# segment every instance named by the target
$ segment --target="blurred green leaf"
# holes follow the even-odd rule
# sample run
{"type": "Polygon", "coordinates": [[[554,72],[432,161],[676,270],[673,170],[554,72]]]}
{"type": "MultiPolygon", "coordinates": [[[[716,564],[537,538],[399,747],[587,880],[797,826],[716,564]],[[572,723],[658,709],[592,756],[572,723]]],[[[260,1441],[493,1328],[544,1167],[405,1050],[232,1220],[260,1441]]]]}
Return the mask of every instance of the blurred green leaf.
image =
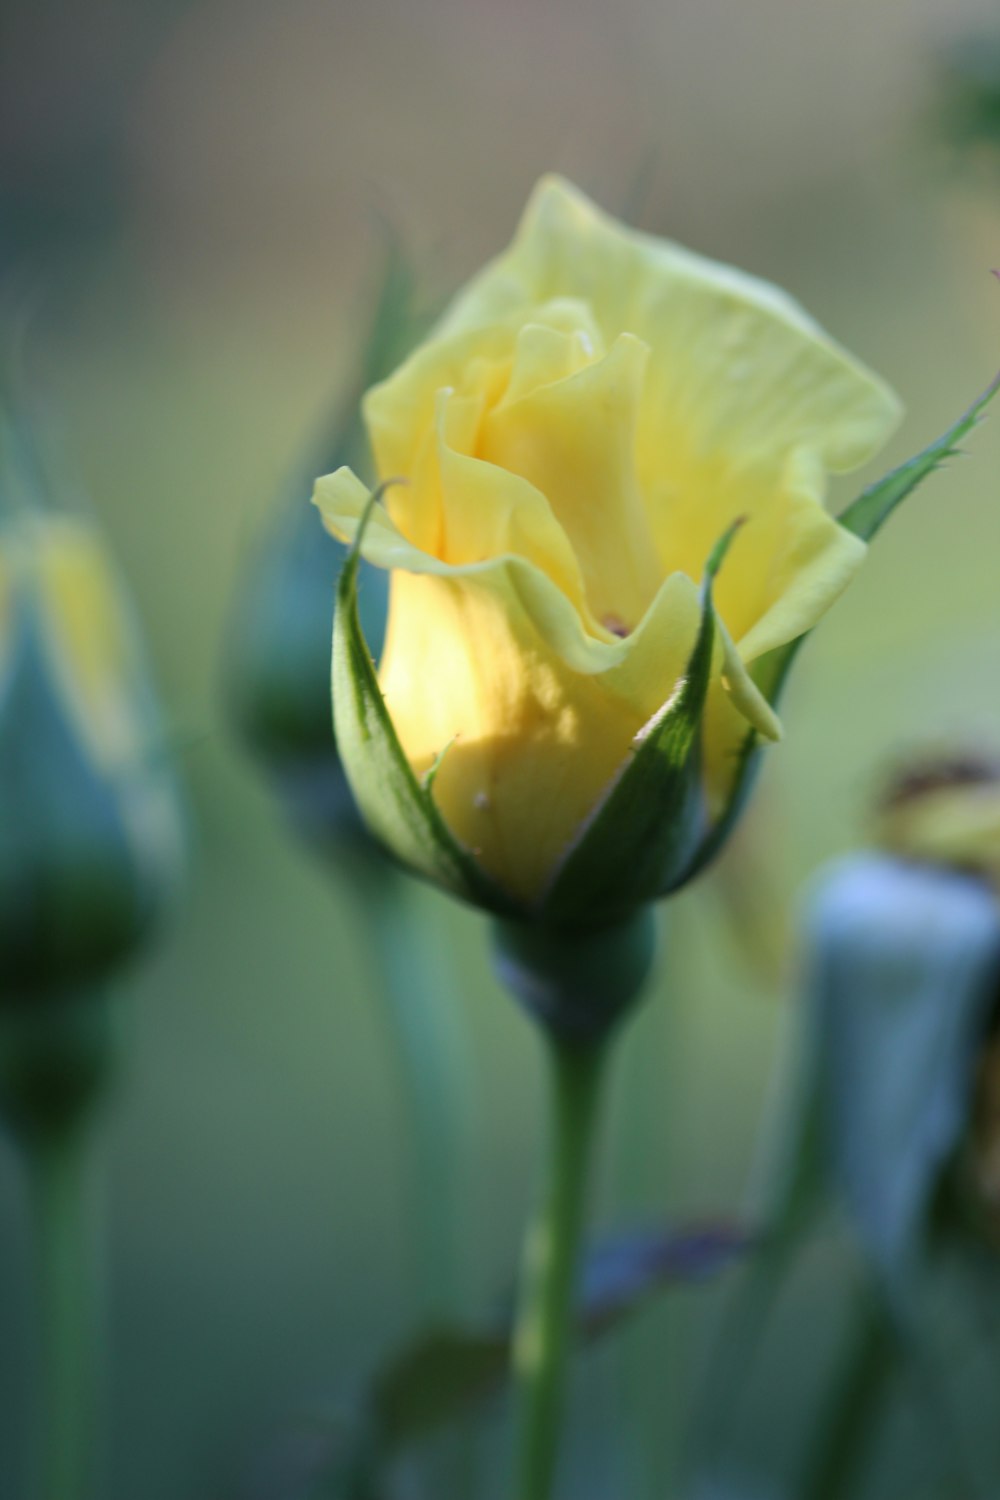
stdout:
{"type": "MultiPolygon", "coordinates": [[[[478,1331],[443,1326],[424,1333],[389,1364],[374,1385],[375,1424],[389,1450],[399,1448],[456,1419],[487,1398],[499,1394],[507,1381],[511,1357],[509,1329],[478,1331]]],[[[719,1273],[749,1248],[749,1236],[733,1226],[719,1224],[676,1233],[649,1231],[620,1235],[594,1248],[583,1267],[578,1314],[578,1337],[586,1343],[602,1337],[670,1286],[704,1280],[719,1273]]]]}
{"type": "Polygon", "coordinates": [[[995,28],[963,36],[941,52],[939,60],[940,88],[937,113],[931,124],[935,137],[942,135],[963,153],[979,147],[995,151],[1000,142],[1000,36],[995,28]]]}
{"type": "Polygon", "coordinates": [[[457,1418],[501,1390],[506,1380],[510,1356],[509,1337],[506,1332],[479,1332],[458,1327],[442,1326],[422,1333],[389,1362],[376,1381],[371,1395],[376,1424],[385,1451],[394,1451],[420,1439],[457,1418]]]}
{"type": "MultiPolygon", "coordinates": [[[[380,1500],[384,1493],[382,1473],[395,1456],[434,1433],[469,1416],[486,1401],[501,1394],[507,1383],[511,1358],[511,1329],[506,1321],[491,1330],[445,1325],[426,1329],[388,1359],[374,1379],[358,1413],[353,1440],[342,1430],[321,1445],[315,1429],[309,1436],[316,1468],[292,1490],[285,1477],[283,1488],[266,1491],[268,1500],[380,1500]]],[[[720,1273],[749,1248],[749,1236],[734,1225],[719,1222],[681,1231],[648,1230],[618,1236],[593,1248],[582,1270],[577,1331],[584,1343],[599,1339],[668,1288],[700,1281],[720,1273]]]]}
{"type": "MultiPolygon", "coordinates": [[[[335,582],[348,550],[326,532],[309,499],[316,477],[346,464],[365,474],[372,470],[361,404],[364,391],[391,371],[422,335],[431,314],[420,306],[416,270],[398,235],[389,229],[373,310],[352,369],[348,388],[290,478],[277,510],[258,542],[241,587],[229,633],[227,690],[234,716],[246,740],[283,778],[323,785],[332,775],[335,783],[325,795],[335,808],[343,779],[336,764],[330,698],[330,646],[335,582]]],[[[364,567],[360,597],[365,631],[376,657],[382,648],[389,582],[383,570],[364,567]]]]}

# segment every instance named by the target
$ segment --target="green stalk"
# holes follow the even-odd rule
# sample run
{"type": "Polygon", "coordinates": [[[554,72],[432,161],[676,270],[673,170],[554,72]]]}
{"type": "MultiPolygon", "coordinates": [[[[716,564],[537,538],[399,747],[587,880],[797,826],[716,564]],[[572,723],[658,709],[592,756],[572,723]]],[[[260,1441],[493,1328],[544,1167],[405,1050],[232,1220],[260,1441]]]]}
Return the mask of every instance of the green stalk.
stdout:
{"type": "Polygon", "coordinates": [[[88,1153],[89,1133],[85,1122],[40,1133],[25,1144],[34,1210],[40,1327],[40,1373],[41,1461],[38,1482],[40,1500],[85,1500],[93,1494],[96,1480],[101,1376],[96,1249],[91,1213],[88,1153]]]}
{"type": "Polygon", "coordinates": [[[850,1347],[839,1374],[830,1409],[809,1455],[801,1493],[813,1500],[846,1500],[858,1487],[884,1414],[885,1396],[897,1363],[897,1343],[881,1310],[869,1298],[860,1311],[850,1347]]]}
{"type": "Polygon", "coordinates": [[[607,1036],[585,1042],[567,1040],[550,1031],[546,1040],[551,1071],[552,1122],[549,1178],[541,1215],[529,1232],[526,1242],[521,1296],[514,1341],[514,1370],[520,1404],[520,1420],[517,1500],[551,1500],[556,1469],[569,1355],[571,1350],[576,1282],[586,1211],[586,1198],[601,1078],[607,1049],[607,1036]]]}

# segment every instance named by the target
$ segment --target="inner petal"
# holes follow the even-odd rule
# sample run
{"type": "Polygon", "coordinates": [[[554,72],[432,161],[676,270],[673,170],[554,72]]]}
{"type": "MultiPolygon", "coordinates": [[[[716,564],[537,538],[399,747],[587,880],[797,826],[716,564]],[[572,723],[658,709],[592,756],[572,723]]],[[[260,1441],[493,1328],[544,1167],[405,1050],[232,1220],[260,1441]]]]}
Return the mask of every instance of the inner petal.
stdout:
{"type": "Polygon", "coordinates": [[[604,358],[588,358],[587,338],[529,327],[522,331],[513,365],[529,362],[537,372],[543,354],[549,370],[560,364],[566,374],[526,390],[527,380],[513,378],[504,399],[481,419],[478,454],[485,461],[526,479],[546,497],[578,560],[589,610],[611,635],[624,636],[636,627],[652,601],[663,576],[635,472],[636,425],[648,352],[645,344],[629,335],[621,335],[604,358]]]}
{"type": "MultiPolygon", "coordinates": [[[[449,564],[461,566],[510,554],[525,558],[538,566],[585,615],[586,608],[579,564],[569,540],[543,494],[526,479],[473,456],[481,423],[481,407],[470,398],[442,392],[439,401],[435,458],[437,472],[433,481],[440,496],[441,532],[438,556],[449,564]]],[[[432,483],[429,473],[424,483],[432,483]]]]}

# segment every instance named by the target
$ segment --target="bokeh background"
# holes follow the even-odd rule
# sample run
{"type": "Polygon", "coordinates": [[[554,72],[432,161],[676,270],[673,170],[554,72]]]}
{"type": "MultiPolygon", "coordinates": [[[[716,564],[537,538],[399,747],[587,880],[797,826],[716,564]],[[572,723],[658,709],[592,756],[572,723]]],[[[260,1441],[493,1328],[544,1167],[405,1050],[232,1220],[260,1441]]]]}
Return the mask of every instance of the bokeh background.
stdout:
{"type": "MultiPolygon", "coordinates": [[[[226,719],[224,641],[254,538],[344,381],[378,273],[380,219],[397,223],[440,290],[458,281],[507,241],[531,184],[547,168],[564,171],[613,211],[633,202],[641,225],[780,282],[903,393],[909,414],[889,457],[903,458],[944,429],[1000,366],[1000,181],[987,154],[960,158],[942,140],[941,58],[961,38],[1000,24],[989,0],[842,0],[836,5],[730,0],[435,0],[32,3],[6,0],[0,20],[0,254],[24,269],[36,301],[29,362],[60,415],[74,481],[89,493],[139,603],[188,794],[193,830],[191,881],[174,923],[152,960],[127,977],[130,1054],[106,1134],[115,1412],[111,1491],[116,1500],[196,1500],[256,1493],[258,1466],[299,1413],[345,1399],[415,1318],[407,1189],[407,1127],[349,862],[331,872],[299,845],[226,719]]],[[[801,884],[820,863],[863,837],[866,804],[889,763],[916,746],[1000,742],[1000,427],[977,432],[973,456],[930,480],[880,540],[869,567],[811,644],[785,701],[786,743],[770,753],[752,817],[716,874],[672,904],[655,991],[621,1049],[598,1188],[601,1222],[718,1217],[738,1211],[790,995],[789,933],[801,884]]],[[[540,1061],[531,1031],[489,975],[482,921],[424,892],[418,910],[461,996],[469,1078],[463,1128],[465,1254],[456,1299],[468,1313],[489,1311],[510,1282],[543,1129],[540,1061]]],[[[17,1495],[27,1398],[27,1237],[15,1160],[0,1154],[0,1495],[17,1495]]],[[[652,1409],[664,1451],[671,1445],[664,1413],[687,1393],[717,1296],[701,1289],[672,1296],[637,1338],[647,1374],[618,1413],[652,1409]]],[[[575,1449],[595,1495],[619,1493],[607,1354],[589,1369],[591,1411],[575,1449]]],[[[629,1481],[636,1498],[664,1494],[667,1455],[654,1443],[629,1481]]]]}

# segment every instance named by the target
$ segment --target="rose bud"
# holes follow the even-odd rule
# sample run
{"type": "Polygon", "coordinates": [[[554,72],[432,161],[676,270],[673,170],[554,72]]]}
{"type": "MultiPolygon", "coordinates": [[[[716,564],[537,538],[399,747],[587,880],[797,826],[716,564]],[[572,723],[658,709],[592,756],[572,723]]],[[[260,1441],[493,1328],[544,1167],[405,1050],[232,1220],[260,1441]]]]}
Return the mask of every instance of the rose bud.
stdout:
{"type": "Polygon", "coordinates": [[[614,222],[564,181],[545,179],[534,193],[512,246],[461,291],[427,340],[366,398],[364,409],[381,487],[374,497],[348,467],[318,481],[315,498],[329,529],[391,575],[387,639],[377,678],[356,620],[353,560],[341,577],[334,651],[334,711],[344,768],[367,823],[406,864],[454,893],[497,912],[561,927],[611,923],[689,880],[719,848],[746,794],[758,746],[781,735],[774,704],[793,651],[856,574],[867,541],[893,508],[973,424],[982,402],[935,446],[864,495],[837,520],[823,507],[828,475],[850,471],[876,453],[900,418],[897,398],[774,287],[614,222]]]}
{"type": "Polygon", "coordinates": [[[175,882],[180,860],[180,823],[173,779],[167,767],[161,729],[129,615],[108,560],[93,528],[81,519],[48,512],[29,502],[18,478],[14,434],[4,430],[3,479],[0,501],[0,1001],[17,1003],[39,994],[84,988],[105,978],[142,940],[175,882]]]}

